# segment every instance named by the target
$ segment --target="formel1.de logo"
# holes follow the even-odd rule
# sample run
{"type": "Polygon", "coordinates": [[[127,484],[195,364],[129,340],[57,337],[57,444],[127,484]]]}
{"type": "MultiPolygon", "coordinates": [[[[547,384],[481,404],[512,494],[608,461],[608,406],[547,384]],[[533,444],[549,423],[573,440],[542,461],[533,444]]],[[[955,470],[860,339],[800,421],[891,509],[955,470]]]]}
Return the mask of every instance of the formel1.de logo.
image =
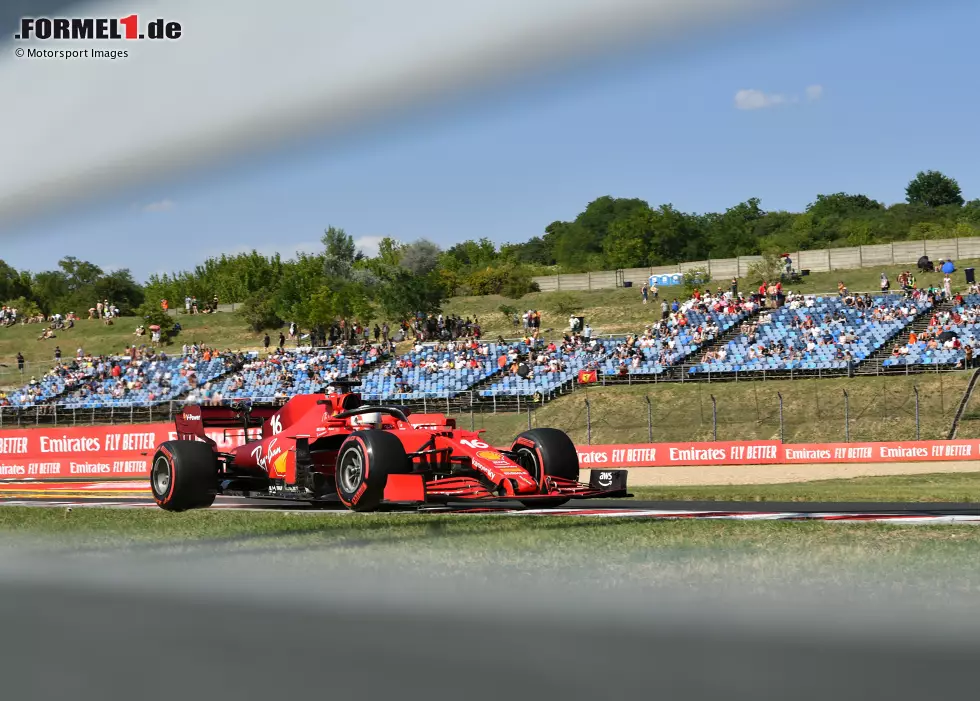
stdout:
{"type": "Polygon", "coordinates": [[[142,24],[137,13],[121,18],[22,18],[20,22],[20,32],[14,35],[14,39],[23,41],[28,40],[97,40],[101,41],[114,40],[178,40],[184,32],[180,22],[157,18],[142,24]]]}

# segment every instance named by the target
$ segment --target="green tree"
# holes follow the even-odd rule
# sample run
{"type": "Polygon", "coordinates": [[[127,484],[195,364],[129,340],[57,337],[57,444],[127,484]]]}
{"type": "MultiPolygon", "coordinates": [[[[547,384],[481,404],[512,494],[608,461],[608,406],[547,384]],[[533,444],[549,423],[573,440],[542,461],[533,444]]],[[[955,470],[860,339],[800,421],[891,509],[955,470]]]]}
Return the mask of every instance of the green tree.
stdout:
{"type": "Polygon", "coordinates": [[[250,294],[243,302],[239,312],[242,317],[254,331],[258,332],[268,329],[279,328],[283,322],[276,312],[276,300],[272,291],[268,288],[262,288],[250,294]]]}
{"type": "Polygon", "coordinates": [[[974,223],[980,224],[980,199],[975,199],[966,203],[963,208],[961,216],[963,220],[974,223]]]}
{"type": "MultiPolygon", "coordinates": [[[[98,299],[107,299],[116,304],[122,314],[127,315],[144,303],[145,295],[143,288],[136,282],[129,270],[120,269],[99,277],[93,285],[94,297],[98,299]]],[[[78,311],[86,307],[81,307],[78,311]]]]}
{"type": "Polygon", "coordinates": [[[949,205],[962,206],[964,202],[960,186],[956,180],[938,171],[931,170],[918,173],[914,179],[910,181],[906,189],[906,198],[909,204],[935,208],[949,205]]]}
{"type": "Polygon", "coordinates": [[[610,268],[621,269],[638,267],[644,264],[648,256],[651,238],[651,223],[652,213],[648,210],[633,211],[628,217],[612,221],[609,225],[607,234],[602,243],[605,265],[610,268]]]}
{"type": "Polygon", "coordinates": [[[482,238],[478,241],[467,240],[453,246],[442,254],[442,265],[451,270],[468,272],[475,269],[492,265],[496,260],[498,254],[495,246],[488,238],[482,238]]]}
{"type": "Polygon", "coordinates": [[[816,200],[807,207],[806,211],[812,214],[817,218],[821,218],[829,216],[846,216],[856,212],[879,211],[885,208],[881,203],[862,194],[854,195],[841,192],[828,195],[817,195],[816,200]]]}
{"type": "Polygon", "coordinates": [[[30,275],[25,276],[4,261],[0,260],[0,299],[25,298],[31,295],[30,275]]]}
{"type": "Polygon", "coordinates": [[[161,338],[167,342],[173,330],[175,323],[175,318],[162,309],[160,305],[153,301],[147,301],[135,310],[135,315],[141,319],[147,327],[154,325],[160,326],[161,338]]]}
{"type": "Polygon", "coordinates": [[[343,230],[331,226],[326,229],[321,239],[325,249],[324,253],[323,264],[324,273],[329,277],[345,280],[349,278],[355,262],[361,257],[358,253],[353,238],[343,230]]]}
{"type": "Polygon", "coordinates": [[[521,264],[544,266],[553,266],[556,262],[552,251],[542,237],[533,237],[524,243],[508,244],[501,246],[499,256],[503,261],[521,264]]]}
{"type": "Polygon", "coordinates": [[[722,258],[756,254],[760,252],[760,243],[755,230],[766,214],[761,208],[759,199],[752,198],[726,210],[723,214],[709,216],[706,222],[706,232],[710,248],[708,252],[712,258],[722,258]]]}
{"type": "Polygon", "coordinates": [[[402,247],[399,262],[400,266],[414,275],[419,276],[424,276],[434,271],[439,263],[441,251],[437,245],[427,240],[423,239],[402,247]]]}

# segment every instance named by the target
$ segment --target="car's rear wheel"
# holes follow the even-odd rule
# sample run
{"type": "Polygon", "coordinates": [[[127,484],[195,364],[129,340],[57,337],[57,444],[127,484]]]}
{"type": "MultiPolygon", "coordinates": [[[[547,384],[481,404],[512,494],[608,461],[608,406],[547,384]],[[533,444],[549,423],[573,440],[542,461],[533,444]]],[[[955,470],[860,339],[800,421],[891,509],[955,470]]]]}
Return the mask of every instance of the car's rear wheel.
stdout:
{"type": "Polygon", "coordinates": [[[151,463],[150,483],[155,502],[164,510],[178,512],[193,509],[210,507],[214,503],[218,488],[218,465],[211,447],[206,443],[195,441],[169,441],[160,445],[151,463]]]}
{"type": "MultiPolygon", "coordinates": [[[[574,444],[565,432],[552,428],[539,428],[520,433],[510,450],[515,456],[516,462],[529,472],[543,489],[546,476],[555,477],[570,480],[579,481],[579,467],[578,454],[574,444]]],[[[525,506],[533,508],[552,508],[567,503],[568,498],[556,498],[521,501],[525,506]]]]}
{"type": "Polygon", "coordinates": [[[401,441],[393,434],[383,430],[366,430],[352,433],[342,445],[338,454],[335,476],[337,492],[342,503],[353,511],[363,512],[376,510],[383,500],[388,474],[405,474],[411,471],[411,465],[401,441]]]}

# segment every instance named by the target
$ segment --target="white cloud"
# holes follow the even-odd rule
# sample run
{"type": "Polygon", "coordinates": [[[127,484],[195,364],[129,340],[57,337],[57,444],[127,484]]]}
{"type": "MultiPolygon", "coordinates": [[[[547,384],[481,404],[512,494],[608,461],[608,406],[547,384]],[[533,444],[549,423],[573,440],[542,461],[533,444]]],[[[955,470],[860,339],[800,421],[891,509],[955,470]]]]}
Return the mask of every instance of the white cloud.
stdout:
{"type": "MultiPolygon", "coordinates": [[[[759,110],[787,104],[797,104],[801,101],[799,95],[788,95],[776,93],[767,93],[761,90],[753,89],[742,89],[735,94],[734,103],[737,110],[759,110]]],[[[823,94],[823,87],[819,85],[811,85],[805,89],[806,100],[812,102],[820,99],[823,94]]]]}
{"type": "Polygon", "coordinates": [[[166,199],[159,201],[150,203],[141,207],[142,211],[147,212],[159,212],[168,211],[174,208],[176,204],[171,200],[166,199]]]}
{"type": "Polygon", "coordinates": [[[366,256],[371,257],[377,256],[379,251],[379,246],[381,242],[385,237],[383,236],[363,236],[353,240],[358,250],[366,256]]]}
{"type": "Polygon", "coordinates": [[[742,110],[755,110],[768,108],[787,102],[786,97],[779,94],[768,94],[760,90],[752,89],[744,89],[738,91],[735,96],[735,108],[742,110]]]}

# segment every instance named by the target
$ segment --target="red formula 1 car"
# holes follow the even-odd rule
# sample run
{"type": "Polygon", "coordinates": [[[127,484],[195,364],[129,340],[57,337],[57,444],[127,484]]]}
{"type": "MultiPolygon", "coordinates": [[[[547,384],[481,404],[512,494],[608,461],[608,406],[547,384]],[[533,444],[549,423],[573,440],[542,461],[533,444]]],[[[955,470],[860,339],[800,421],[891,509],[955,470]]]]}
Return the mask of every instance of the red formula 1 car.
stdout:
{"type": "MultiPolygon", "coordinates": [[[[341,394],[296,395],[280,408],[239,406],[235,407],[186,406],[176,418],[177,439],[160,444],[153,458],[150,480],[155,501],[163,510],[176,511],[210,507],[218,494],[319,502],[339,501],[353,511],[373,511],[386,504],[415,505],[514,500],[535,508],[558,506],[574,498],[626,497],[626,470],[592,470],[589,484],[580,483],[578,454],[569,436],[551,427],[530,430],[517,437],[509,449],[495,449],[480,439],[480,432],[458,430],[453,419],[434,414],[413,414],[404,408],[363,406],[359,394],[347,391],[341,394]],[[240,431],[246,443],[228,452],[221,452],[205,429],[240,431]]],[[[360,383],[337,382],[345,390],[360,383]]]]}

